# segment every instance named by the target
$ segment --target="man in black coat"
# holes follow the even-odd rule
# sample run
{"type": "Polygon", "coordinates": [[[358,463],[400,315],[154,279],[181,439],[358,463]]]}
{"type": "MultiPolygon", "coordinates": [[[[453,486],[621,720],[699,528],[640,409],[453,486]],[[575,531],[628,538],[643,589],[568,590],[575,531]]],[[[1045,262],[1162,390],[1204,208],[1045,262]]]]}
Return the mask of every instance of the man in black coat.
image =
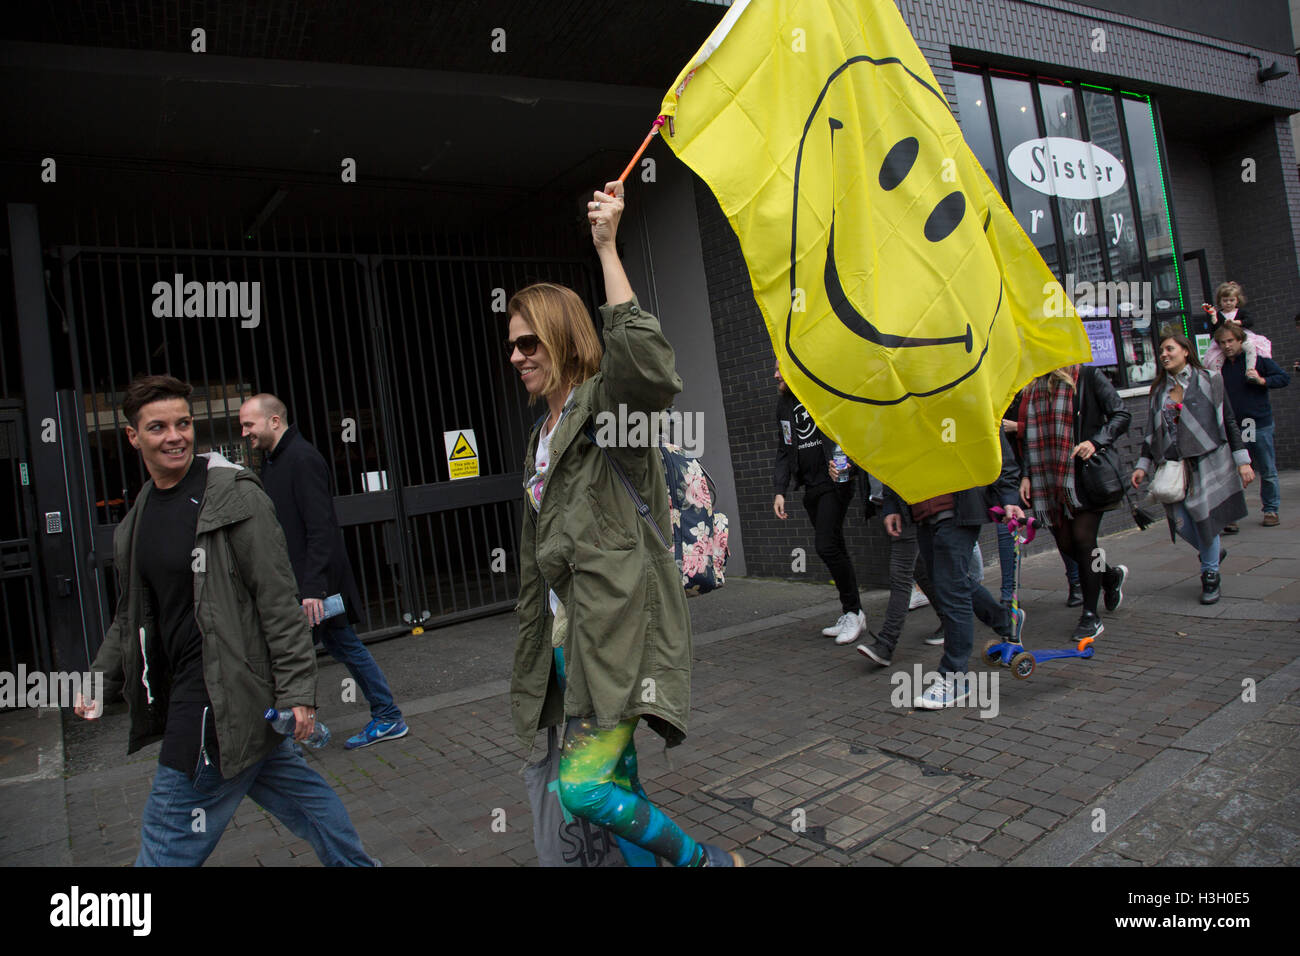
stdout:
{"type": "Polygon", "coordinates": [[[337,660],[344,664],[369,703],[372,718],[364,729],[345,743],[346,750],[405,736],[408,730],[382,671],[358,637],[351,623],[360,621],[361,603],[335,514],[328,467],[320,453],[300,435],[296,426],[286,425],[287,410],[282,400],[265,392],[245,400],[238,414],[243,433],[264,456],[261,478],[283,528],[304,611],[322,645],[337,660]],[[326,598],[342,596],[343,612],[325,619],[326,598]]]}

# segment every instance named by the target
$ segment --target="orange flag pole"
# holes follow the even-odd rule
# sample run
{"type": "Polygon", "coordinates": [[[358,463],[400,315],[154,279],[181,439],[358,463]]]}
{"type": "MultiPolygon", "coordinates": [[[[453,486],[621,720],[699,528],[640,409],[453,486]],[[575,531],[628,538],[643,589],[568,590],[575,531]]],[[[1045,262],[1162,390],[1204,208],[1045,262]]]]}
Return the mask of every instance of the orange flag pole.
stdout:
{"type": "Polygon", "coordinates": [[[649,132],[641,145],[623,172],[618,179],[619,182],[624,182],[631,172],[665,121],[665,116],[660,116],[654,122],[649,132]]]}

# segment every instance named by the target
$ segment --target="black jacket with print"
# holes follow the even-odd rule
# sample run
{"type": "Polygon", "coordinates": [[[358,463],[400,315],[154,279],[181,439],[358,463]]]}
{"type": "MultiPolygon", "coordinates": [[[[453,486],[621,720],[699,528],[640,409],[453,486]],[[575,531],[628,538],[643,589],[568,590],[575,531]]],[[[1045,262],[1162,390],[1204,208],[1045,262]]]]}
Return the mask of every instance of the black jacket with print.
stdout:
{"type": "Polygon", "coordinates": [[[827,468],[834,449],[834,442],[824,437],[804,407],[790,391],[782,391],[779,396],[776,414],[777,421],[776,450],[773,477],[773,489],[776,494],[784,495],[788,492],[792,478],[796,489],[802,485],[809,489],[832,484],[827,468]]]}

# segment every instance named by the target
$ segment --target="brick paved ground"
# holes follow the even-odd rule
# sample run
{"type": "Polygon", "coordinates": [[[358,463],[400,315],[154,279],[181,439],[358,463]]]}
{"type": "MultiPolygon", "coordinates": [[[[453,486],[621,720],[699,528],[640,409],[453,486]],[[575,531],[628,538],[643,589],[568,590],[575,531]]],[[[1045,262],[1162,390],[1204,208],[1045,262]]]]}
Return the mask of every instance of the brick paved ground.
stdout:
{"type": "Polygon", "coordinates": [[[1300,749],[1300,693],[1292,692],[1285,703],[1270,708],[1265,716],[1248,725],[1193,772],[1161,795],[1139,816],[1110,835],[1081,861],[1089,866],[1132,865],[1196,866],[1222,863],[1233,866],[1296,866],[1300,861],[1300,749]]]}
{"type": "MultiPolygon", "coordinates": [[[[693,603],[697,630],[691,733],[684,745],[667,754],[644,728],[638,735],[643,780],[652,798],[696,837],[737,848],[756,865],[1211,864],[1296,864],[1300,665],[1296,640],[1300,605],[1299,521],[1285,516],[1281,528],[1263,529],[1253,516],[1229,545],[1220,605],[1200,607],[1195,556],[1185,544],[1171,545],[1163,525],[1106,538],[1110,559],[1133,569],[1123,609],[1109,616],[1094,659],[1046,662],[1026,681],[974,664],[997,706],[920,713],[891,705],[892,682],[937,664],[939,650],[920,643],[935,621],[929,609],[913,612],[892,668],[882,669],[819,635],[839,607],[828,588],[745,580],[693,603]],[[1254,682],[1254,702],[1242,700],[1246,679],[1254,682]]],[[[501,679],[423,697],[399,689],[412,731],[405,739],[349,754],[334,744],[309,759],[340,792],[369,850],[387,865],[529,865],[535,863],[528,809],[501,679]],[[496,810],[505,811],[506,832],[492,830],[496,810]]],[[[58,775],[32,772],[0,785],[0,863],[129,864],[137,852],[139,819],[157,758],[153,749],[123,759],[126,717],[119,715],[92,729],[68,727],[67,767],[83,768],[90,739],[115,748],[109,765],[74,770],[62,782],[63,806],[58,806],[58,775]]],[[[247,800],[210,860],[215,865],[318,865],[310,848],[247,800]]],[[[1044,553],[1028,560],[1022,588],[1030,647],[1064,646],[1076,614],[1063,607],[1059,558],[1044,553]]],[[[404,663],[414,637],[373,647],[396,687],[420,687],[421,674],[404,663]]],[[[506,616],[470,625],[507,660],[514,619],[506,616]]],[[[38,764],[5,714],[0,735],[29,766],[38,764]]],[[[339,741],[365,722],[359,704],[332,723],[339,741]]],[[[1300,473],[1284,475],[1284,499],[1300,495],[1300,473]]],[[[879,622],[883,594],[867,601],[869,619],[879,622]]],[[[456,646],[450,630],[423,638],[456,646]]],[[[324,667],[322,687],[338,676],[324,667]]]]}

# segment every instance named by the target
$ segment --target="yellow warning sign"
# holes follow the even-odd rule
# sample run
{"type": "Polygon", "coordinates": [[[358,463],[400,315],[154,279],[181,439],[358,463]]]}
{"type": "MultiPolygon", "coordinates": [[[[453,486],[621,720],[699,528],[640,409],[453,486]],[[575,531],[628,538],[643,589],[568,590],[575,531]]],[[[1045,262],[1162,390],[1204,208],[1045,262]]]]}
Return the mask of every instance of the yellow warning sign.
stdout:
{"type": "Polygon", "coordinates": [[[459,435],[449,456],[449,460],[454,461],[462,459],[475,458],[477,456],[462,433],[459,435]]]}
{"type": "Polygon", "coordinates": [[[479,464],[476,438],[473,429],[464,429],[444,432],[444,439],[448,465],[449,478],[452,480],[479,477],[479,464]]]}

